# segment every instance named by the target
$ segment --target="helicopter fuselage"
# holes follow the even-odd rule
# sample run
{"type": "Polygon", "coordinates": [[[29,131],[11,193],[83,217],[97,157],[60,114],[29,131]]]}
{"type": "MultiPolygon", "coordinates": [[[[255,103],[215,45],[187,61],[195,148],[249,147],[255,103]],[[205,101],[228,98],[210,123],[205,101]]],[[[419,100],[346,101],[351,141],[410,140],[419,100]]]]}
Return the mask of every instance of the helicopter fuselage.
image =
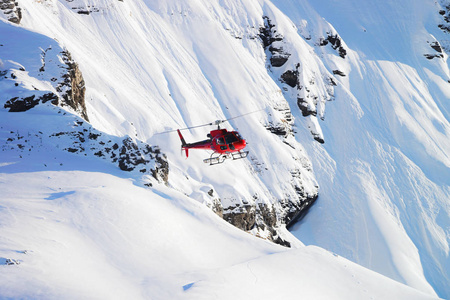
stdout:
{"type": "Polygon", "coordinates": [[[189,154],[188,149],[198,149],[211,150],[215,153],[222,154],[228,154],[242,151],[246,146],[246,141],[241,137],[237,131],[229,131],[226,129],[217,129],[212,131],[207,135],[209,139],[201,141],[192,143],[186,143],[184,139],[179,130],[178,131],[179,136],[182,142],[182,149],[185,150],[186,156],[187,158],[189,154]]]}

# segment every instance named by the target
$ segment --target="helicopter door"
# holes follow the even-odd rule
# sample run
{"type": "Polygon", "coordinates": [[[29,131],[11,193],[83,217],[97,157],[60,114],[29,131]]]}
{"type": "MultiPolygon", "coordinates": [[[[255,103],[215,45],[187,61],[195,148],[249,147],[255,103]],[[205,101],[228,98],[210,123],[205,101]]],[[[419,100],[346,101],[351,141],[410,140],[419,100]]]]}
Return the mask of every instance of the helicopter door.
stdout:
{"type": "Polygon", "coordinates": [[[218,139],[217,137],[216,144],[219,145],[221,151],[222,150],[227,150],[227,145],[226,147],[225,141],[223,137],[219,137],[218,139]]]}

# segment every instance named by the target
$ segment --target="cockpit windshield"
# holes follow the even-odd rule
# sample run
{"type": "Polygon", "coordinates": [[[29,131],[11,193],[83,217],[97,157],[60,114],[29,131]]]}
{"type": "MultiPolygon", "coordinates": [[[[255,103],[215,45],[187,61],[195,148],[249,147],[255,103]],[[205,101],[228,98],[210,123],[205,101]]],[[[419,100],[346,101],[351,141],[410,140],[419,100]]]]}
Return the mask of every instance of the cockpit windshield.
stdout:
{"type": "Polygon", "coordinates": [[[240,140],[232,133],[228,133],[224,136],[225,138],[226,145],[227,144],[231,144],[240,140]]]}

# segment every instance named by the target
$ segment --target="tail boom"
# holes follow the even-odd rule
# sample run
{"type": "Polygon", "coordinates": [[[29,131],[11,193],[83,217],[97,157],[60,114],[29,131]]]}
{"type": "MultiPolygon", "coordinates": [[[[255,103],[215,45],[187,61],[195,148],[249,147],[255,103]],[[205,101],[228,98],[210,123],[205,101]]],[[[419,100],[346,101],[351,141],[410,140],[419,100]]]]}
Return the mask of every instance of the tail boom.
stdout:
{"type": "Polygon", "coordinates": [[[179,129],[177,131],[180,138],[182,144],[181,147],[183,151],[184,148],[186,156],[187,159],[189,155],[188,146],[188,145],[185,140],[179,129]]]}

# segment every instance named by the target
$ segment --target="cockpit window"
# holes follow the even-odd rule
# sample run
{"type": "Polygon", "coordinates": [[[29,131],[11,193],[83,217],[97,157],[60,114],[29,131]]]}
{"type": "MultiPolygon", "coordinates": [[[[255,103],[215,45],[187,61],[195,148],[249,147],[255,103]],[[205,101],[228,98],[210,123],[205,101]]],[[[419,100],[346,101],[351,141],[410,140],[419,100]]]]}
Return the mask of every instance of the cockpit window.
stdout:
{"type": "Polygon", "coordinates": [[[239,140],[233,133],[229,133],[225,135],[225,140],[226,144],[231,144],[238,141],[239,140]]]}

